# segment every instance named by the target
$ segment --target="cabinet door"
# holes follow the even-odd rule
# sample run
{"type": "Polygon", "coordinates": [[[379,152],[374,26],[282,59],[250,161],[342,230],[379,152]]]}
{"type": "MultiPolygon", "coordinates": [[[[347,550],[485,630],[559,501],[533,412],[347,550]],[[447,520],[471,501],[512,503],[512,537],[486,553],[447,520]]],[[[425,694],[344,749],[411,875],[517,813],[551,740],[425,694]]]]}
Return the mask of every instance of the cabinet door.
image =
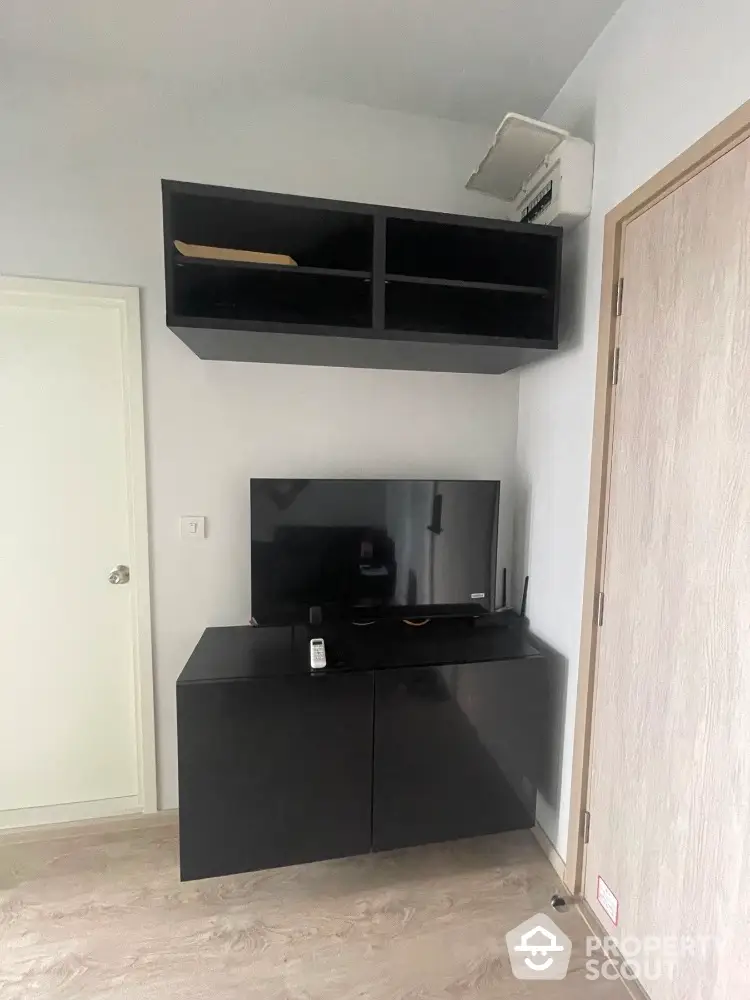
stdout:
{"type": "Polygon", "coordinates": [[[373,809],[373,848],[380,850],[530,827],[534,823],[537,730],[541,729],[545,662],[541,659],[458,664],[433,667],[389,669],[376,672],[373,809]]]}
{"type": "Polygon", "coordinates": [[[292,676],[236,682],[178,685],[178,705],[180,860],[183,880],[261,869],[363,853],[370,850],[373,683],[372,673],[292,676]]]}

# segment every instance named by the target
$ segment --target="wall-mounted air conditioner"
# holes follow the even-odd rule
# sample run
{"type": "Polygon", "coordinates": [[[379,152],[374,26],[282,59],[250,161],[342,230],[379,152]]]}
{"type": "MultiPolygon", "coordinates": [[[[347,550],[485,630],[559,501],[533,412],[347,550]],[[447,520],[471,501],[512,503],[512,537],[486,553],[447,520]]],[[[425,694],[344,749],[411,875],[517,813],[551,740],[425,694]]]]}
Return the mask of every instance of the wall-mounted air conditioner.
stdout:
{"type": "Polygon", "coordinates": [[[593,144],[570,135],[566,130],[511,112],[504,118],[486,155],[466,184],[467,188],[491,195],[506,202],[509,219],[571,228],[589,215],[591,207],[594,149],[593,144]]]}

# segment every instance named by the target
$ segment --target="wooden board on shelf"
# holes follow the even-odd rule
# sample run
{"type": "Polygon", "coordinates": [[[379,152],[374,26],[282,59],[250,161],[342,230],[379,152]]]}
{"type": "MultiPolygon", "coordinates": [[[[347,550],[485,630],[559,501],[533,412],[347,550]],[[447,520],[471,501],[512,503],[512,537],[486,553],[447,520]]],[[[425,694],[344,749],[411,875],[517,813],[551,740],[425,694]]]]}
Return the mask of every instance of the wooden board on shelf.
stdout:
{"type": "Polygon", "coordinates": [[[184,256],[192,258],[269,264],[291,266],[296,266],[297,262],[291,256],[280,254],[249,250],[241,250],[219,247],[191,244],[178,240],[174,240],[174,245],[178,252],[184,256]]]}

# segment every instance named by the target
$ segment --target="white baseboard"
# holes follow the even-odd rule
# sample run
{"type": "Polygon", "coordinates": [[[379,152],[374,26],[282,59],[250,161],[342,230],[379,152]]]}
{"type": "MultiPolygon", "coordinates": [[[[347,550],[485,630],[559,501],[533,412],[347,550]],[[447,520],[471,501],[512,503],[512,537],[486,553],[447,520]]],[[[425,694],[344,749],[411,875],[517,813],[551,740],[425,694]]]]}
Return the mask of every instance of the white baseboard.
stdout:
{"type": "Polygon", "coordinates": [[[88,820],[131,813],[143,813],[142,803],[138,795],[133,795],[107,799],[66,803],[35,807],[0,810],[0,830],[33,827],[44,825],[88,820]]]}
{"type": "MultiPolygon", "coordinates": [[[[102,815],[55,820],[49,818],[28,822],[23,825],[19,823],[1,826],[7,813],[0,812],[0,843],[5,844],[57,839],[95,834],[160,827],[177,826],[177,810],[167,810],[151,813],[133,810],[114,813],[112,809],[102,815]]],[[[108,804],[114,800],[107,800],[108,804]]]]}
{"type": "Polygon", "coordinates": [[[559,854],[554,846],[540,826],[536,823],[532,829],[533,835],[558,876],[565,885],[565,862],[559,854]]]}

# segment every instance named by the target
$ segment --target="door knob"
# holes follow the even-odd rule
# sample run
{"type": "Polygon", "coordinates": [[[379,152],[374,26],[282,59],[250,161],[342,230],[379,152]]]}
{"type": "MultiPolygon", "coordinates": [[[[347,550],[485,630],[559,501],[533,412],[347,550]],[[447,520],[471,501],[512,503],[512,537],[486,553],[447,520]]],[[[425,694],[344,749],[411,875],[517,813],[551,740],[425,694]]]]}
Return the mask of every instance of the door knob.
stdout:
{"type": "Polygon", "coordinates": [[[114,585],[127,584],[130,578],[130,570],[128,566],[124,565],[117,565],[111,572],[108,577],[109,583],[114,585]]]}

